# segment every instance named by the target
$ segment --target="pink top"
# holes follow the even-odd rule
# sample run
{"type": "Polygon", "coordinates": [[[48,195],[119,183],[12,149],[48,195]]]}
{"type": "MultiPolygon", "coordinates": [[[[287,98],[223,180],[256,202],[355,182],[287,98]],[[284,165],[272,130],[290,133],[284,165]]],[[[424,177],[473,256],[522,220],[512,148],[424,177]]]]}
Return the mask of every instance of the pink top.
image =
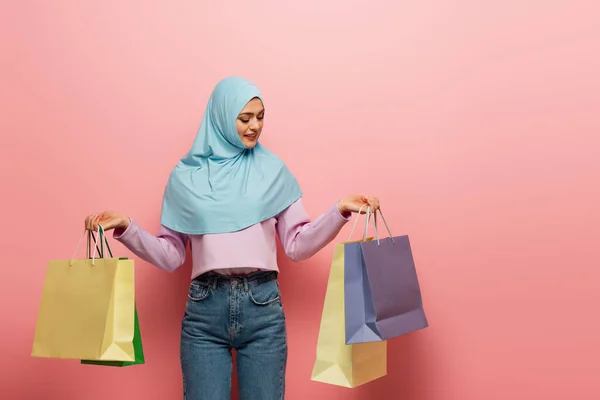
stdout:
{"type": "Polygon", "coordinates": [[[232,275],[246,274],[258,270],[271,270],[278,271],[276,251],[276,232],[279,237],[286,255],[294,261],[299,261],[309,258],[334,239],[346,222],[350,220],[350,215],[341,215],[336,204],[312,222],[304,209],[301,198],[284,211],[272,218],[237,232],[222,234],[188,235],[176,232],[162,225],[157,235],[153,235],[144,230],[132,220],[127,230],[116,229],[113,235],[131,251],[142,259],[170,273],[181,266],[185,260],[187,243],[191,244],[193,264],[192,279],[208,271],[214,271],[221,274],[232,275]]]}

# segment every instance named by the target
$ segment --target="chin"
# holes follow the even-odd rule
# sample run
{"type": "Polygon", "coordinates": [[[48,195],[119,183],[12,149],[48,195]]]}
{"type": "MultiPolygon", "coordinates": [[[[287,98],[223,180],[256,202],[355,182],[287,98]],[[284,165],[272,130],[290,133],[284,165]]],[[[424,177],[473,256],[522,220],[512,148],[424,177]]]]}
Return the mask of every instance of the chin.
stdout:
{"type": "Polygon", "coordinates": [[[242,142],[246,148],[251,149],[253,148],[257,145],[260,135],[253,140],[245,137],[242,137],[242,142]]]}
{"type": "Polygon", "coordinates": [[[255,141],[243,140],[243,144],[244,144],[246,148],[251,149],[255,147],[257,145],[258,141],[255,141]]]}

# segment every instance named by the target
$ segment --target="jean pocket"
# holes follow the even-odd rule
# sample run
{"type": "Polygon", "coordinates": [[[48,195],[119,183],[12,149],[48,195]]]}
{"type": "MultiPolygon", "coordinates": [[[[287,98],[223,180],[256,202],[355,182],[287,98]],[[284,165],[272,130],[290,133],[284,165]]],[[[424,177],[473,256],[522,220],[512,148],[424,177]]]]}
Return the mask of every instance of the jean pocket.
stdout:
{"type": "Polygon", "coordinates": [[[276,302],[280,302],[280,294],[279,287],[278,283],[276,279],[271,279],[256,285],[252,285],[249,290],[249,296],[252,302],[257,305],[262,306],[268,305],[276,302]]]}
{"type": "Polygon", "coordinates": [[[205,299],[209,296],[211,288],[207,286],[202,284],[191,283],[189,288],[188,299],[193,302],[197,302],[201,301],[205,299]]]}

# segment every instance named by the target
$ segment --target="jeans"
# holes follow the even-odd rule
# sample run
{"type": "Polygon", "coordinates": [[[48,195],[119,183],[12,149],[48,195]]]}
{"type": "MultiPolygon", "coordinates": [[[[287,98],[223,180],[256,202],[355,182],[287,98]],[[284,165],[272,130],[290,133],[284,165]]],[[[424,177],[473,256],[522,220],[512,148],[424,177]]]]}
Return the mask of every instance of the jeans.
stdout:
{"type": "Polygon", "coordinates": [[[228,277],[209,272],[194,279],[191,284],[181,331],[181,363],[183,376],[184,396],[185,400],[230,400],[232,364],[232,349],[236,350],[238,383],[240,400],[284,400],[287,352],[286,321],[280,296],[277,272],[261,271],[246,276],[228,277]]]}

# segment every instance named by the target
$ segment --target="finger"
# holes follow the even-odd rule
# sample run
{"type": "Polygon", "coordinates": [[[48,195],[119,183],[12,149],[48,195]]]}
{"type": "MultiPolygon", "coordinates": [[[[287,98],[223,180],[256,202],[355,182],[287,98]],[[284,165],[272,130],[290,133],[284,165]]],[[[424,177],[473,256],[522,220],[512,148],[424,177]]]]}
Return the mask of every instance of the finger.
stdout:
{"type": "Polygon", "coordinates": [[[115,228],[117,224],[117,219],[113,217],[109,217],[111,218],[102,219],[100,222],[105,232],[106,231],[107,231],[115,228]]]}
{"type": "Polygon", "coordinates": [[[90,214],[86,219],[86,229],[88,230],[92,230],[93,228],[92,229],[93,220],[95,216],[95,214],[90,214]]]}
{"type": "Polygon", "coordinates": [[[104,231],[107,231],[114,228],[116,224],[117,219],[113,217],[109,217],[104,214],[102,214],[98,216],[98,218],[96,227],[96,231],[98,229],[100,225],[101,225],[104,231]]]}
{"type": "Polygon", "coordinates": [[[97,214],[95,214],[92,220],[91,229],[92,231],[96,231],[98,230],[98,226],[100,221],[100,216],[97,214]]]}
{"type": "Polygon", "coordinates": [[[377,198],[373,197],[372,198],[371,202],[372,200],[374,210],[379,210],[380,208],[379,200],[377,198]]]}
{"type": "Polygon", "coordinates": [[[370,200],[373,205],[373,207],[378,208],[379,204],[378,199],[376,197],[372,196],[371,195],[370,200]]]}
{"type": "Polygon", "coordinates": [[[368,196],[366,197],[366,201],[368,205],[371,209],[373,211],[375,211],[375,204],[372,197],[368,196]]]}
{"type": "Polygon", "coordinates": [[[373,198],[374,204],[377,210],[381,209],[380,208],[380,202],[378,198],[376,197],[373,198]]]}

